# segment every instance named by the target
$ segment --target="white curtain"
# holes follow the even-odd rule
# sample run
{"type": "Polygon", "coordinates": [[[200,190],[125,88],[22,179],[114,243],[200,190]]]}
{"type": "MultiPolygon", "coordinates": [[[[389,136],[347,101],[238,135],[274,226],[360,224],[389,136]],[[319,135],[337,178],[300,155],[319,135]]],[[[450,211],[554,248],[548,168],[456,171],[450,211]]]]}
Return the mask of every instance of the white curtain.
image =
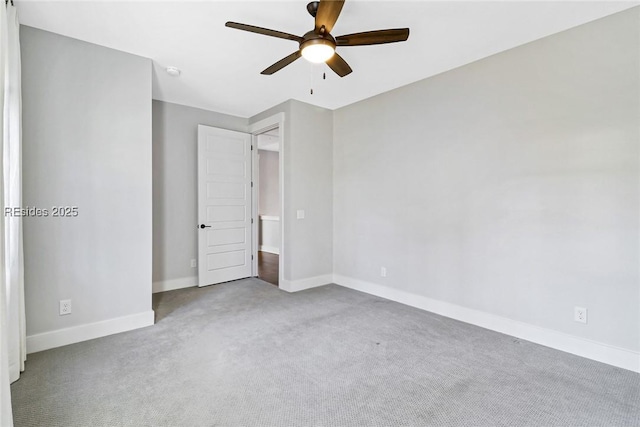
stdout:
{"type": "Polygon", "coordinates": [[[0,91],[3,108],[1,123],[2,127],[1,175],[0,198],[2,205],[2,215],[0,215],[0,398],[0,426],[12,426],[12,416],[9,384],[19,378],[20,372],[24,370],[24,363],[26,359],[26,336],[24,302],[24,275],[22,241],[22,218],[3,215],[6,207],[22,207],[21,158],[21,77],[19,31],[19,24],[16,9],[9,3],[6,8],[0,7],[0,82],[4,82],[0,91]]]}

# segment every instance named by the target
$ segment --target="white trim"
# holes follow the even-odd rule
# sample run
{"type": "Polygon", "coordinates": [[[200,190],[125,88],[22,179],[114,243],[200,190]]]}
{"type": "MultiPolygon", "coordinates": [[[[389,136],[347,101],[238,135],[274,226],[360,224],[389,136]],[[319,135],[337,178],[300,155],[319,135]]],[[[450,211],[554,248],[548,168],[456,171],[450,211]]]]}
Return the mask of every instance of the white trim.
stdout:
{"type": "Polygon", "coordinates": [[[353,289],[451,318],[529,341],[576,355],[640,373],[640,353],[630,350],[609,345],[553,330],[540,327],[484,312],[433,299],[392,288],[339,275],[333,275],[333,282],[341,286],[353,289]]]}
{"type": "Polygon", "coordinates": [[[260,215],[259,214],[259,219],[263,221],[280,221],[280,217],[278,216],[260,215]]]}
{"type": "Polygon", "coordinates": [[[278,125],[283,124],[285,120],[285,113],[281,112],[269,117],[249,125],[248,129],[248,133],[256,135],[262,133],[278,128],[279,132],[279,136],[282,137],[283,128],[278,125]]]}
{"type": "Polygon", "coordinates": [[[197,286],[198,276],[189,276],[186,277],[175,279],[160,281],[153,282],[152,289],[152,293],[156,293],[174,290],[197,286]]]}
{"type": "Polygon", "coordinates": [[[255,277],[259,275],[258,264],[258,256],[257,256],[259,241],[259,206],[260,202],[259,191],[260,181],[259,164],[258,139],[258,135],[251,134],[252,154],[252,163],[251,168],[252,172],[251,185],[251,197],[252,201],[251,214],[251,238],[252,242],[251,247],[251,269],[252,273],[251,276],[255,277]]]}
{"type": "Polygon", "coordinates": [[[329,284],[333,282],[333,277],[330,273],[326,275],[324,275],[291,281],[280,278],[280,289],[284,290],[288,292],[296,292],[316,287],[323,286],[329,284]]]}
{"type": "Polygon", "coordinates": [[[76,326],[28,336],[26,341],[28,354],[62,346],[89,340],[127,331],[154,325],[154,314],[153,309],[145,312],[111,319],[103,321],[76,326]]]}
{"type": "Polygon", "coordinates": [[[260,245],[258,249],[260,251],[269,253],[279,255],[279,250],[277,247],[273,247],[260,245]]]}

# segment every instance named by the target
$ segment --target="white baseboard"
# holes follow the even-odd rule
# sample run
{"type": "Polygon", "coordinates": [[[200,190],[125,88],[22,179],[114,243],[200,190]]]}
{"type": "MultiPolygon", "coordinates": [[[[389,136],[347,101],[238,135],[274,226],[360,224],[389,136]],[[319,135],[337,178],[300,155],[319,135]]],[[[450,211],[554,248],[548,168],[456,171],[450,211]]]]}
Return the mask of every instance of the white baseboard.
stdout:
{"type": "Polygon", "coordinates": [[[392,288],[339,275],[333,275],[333,282],[341,286],[353,289],[451,318],[529,341],[552,348],[590,359],[640,373],[640,353],[549,329],[544,328],[484,312],[433,299],[392,288]]]}
{"type": "Polygon", "coordinates": [[[288,292],[295,292],[304,290],[329,284],[333,282],[333,275],[329,274],[291,281],[280,278],[279,288],[288,292]]]}
{"type": "Polygon", "coordinates": [[[27,336],[26,342],[28,354],[75,343],[115,334],[153,325],[154,323],[154,314],[153,309],[145,312],[78,326],[27,336]]]}
{"type": "Polygon", "coordinates": [[[181,278],[154,282],[153,281],[152,290],[153,293],[163,292],[197,286],[197,276],[190,276],[181,278]]]}
{"type": "Polygon", "coordinates": [[[279,255],[279,248],[275,247],[265,246],[260,245],[258,250],[261,251],[273,254],[279,255]]]}

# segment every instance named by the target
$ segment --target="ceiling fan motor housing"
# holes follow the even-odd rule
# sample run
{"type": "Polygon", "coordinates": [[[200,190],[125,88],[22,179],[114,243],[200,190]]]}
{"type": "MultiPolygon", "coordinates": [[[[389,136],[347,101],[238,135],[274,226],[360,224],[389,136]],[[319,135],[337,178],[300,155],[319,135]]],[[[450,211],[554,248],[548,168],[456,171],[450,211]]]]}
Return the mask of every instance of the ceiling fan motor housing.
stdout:
{"type": "Polygon", "coordinates": [[[303,35],[303,40],[299,43],[300,50],[311,45],[320,44],[327,45],[331,47],[335,50],[336,46],[336,42],[335,38],[328,33],[319,34],[312,30],[303,35]]]}

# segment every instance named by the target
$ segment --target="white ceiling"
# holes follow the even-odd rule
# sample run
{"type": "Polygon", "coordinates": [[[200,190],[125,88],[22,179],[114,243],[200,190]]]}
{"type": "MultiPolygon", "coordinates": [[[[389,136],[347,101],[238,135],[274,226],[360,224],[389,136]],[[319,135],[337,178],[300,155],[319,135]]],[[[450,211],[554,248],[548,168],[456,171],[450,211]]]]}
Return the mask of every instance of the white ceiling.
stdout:
{"type": "Polygon", "coordinates": [[[257,144],[258,150],[272,151],[279,152],[279,136],[275,135],[271,135],[266,133],[265,134],[261,134],[257,136],[257,144]]]}
{"type": "Polygon", "coordinates": [[[338,52],[346,59],[354,70],[352,74],[341,79],[324,65],[313,65],[301,59],[272,76],[261,76],[260,71],[298,48],[295,42],[229,29],[223,25],[229,20],[260,26],[300,35],[313,28],[313,20],[306,10],[306,1],[105,1],[52,1],[16,0],[21,23],[149,58],[154,61],[153,96],[157,99],[247,117],[292,98],[328,108],[335,109],[505,50],[637,5],[639,2],[603,2],[437,1],[374,1],[348,0],[332,33],[338,35],[376,29],[410,27],[411,33],[408,42],[377,46],[339,48],[338,52]],[[177,66],[183,73],[178,77],[171,77],[164,71],[167,66],[177,66]],[[321,80],[324,70],[328,79],[321,80]],[[308,93],[312,86],[315,94],[308,93]]]}

